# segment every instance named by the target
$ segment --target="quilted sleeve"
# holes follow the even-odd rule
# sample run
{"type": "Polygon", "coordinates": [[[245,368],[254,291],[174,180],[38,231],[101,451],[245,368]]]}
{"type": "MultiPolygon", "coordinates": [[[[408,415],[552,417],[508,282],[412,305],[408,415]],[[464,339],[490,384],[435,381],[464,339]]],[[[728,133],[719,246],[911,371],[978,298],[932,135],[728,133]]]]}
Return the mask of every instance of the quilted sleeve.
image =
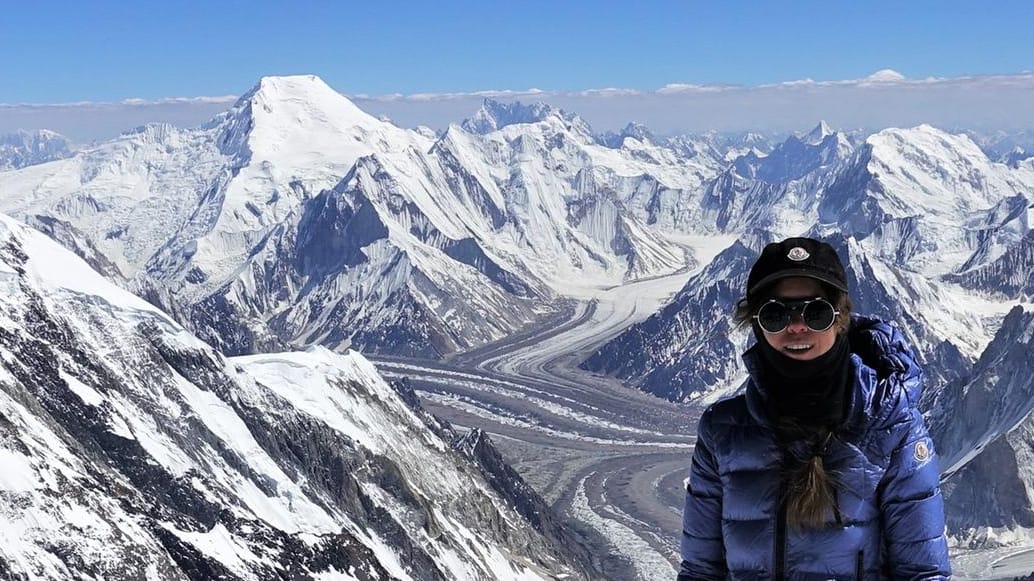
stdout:
{"type": "Polygon", "coordinates": [[[677,581],[725,579],[727,573],[724,543],[722,533],[722,488],[716,460],[712,452],[711,429],[712,407],[701,418],[686,491],[683,519],[683,528],[680,546],[682,561],[677,581]]]}
{"type": "Polygon", "coordinates": [[[888,469],[881,484],[880,499],[884,537],[892,579],[925,580],[949,579],[951,574],[946,545],[943,501],[939,485],[939,473],[936,455],[921,414],[914,408],[908,408],[906,420],[892,432],[900,436],[900,445],[893,450],[888,469]]]}

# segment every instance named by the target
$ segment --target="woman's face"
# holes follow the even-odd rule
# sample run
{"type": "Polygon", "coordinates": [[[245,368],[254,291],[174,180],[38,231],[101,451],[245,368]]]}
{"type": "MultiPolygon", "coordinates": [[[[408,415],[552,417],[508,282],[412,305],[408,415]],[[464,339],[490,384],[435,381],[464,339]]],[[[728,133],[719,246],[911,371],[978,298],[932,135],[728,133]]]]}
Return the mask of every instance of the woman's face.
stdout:
{"type": "MultiPolygon", "coordinates": [[[[778,333],[763,333],[765,339],[771,347],[787,357],[798,360],[809,360],[817,358],[829,351],[835,343],[837,326],[835,324],[824,331],[814,331],[806,325],[798,313],[791,316],[790,322],[786,329],[778,333]]],[[[779,300],[792,300],[809,299],[824,296],[819,281],[805,277],[789,277],[779,281],[772,287],[771,298],[779,300]]]]}

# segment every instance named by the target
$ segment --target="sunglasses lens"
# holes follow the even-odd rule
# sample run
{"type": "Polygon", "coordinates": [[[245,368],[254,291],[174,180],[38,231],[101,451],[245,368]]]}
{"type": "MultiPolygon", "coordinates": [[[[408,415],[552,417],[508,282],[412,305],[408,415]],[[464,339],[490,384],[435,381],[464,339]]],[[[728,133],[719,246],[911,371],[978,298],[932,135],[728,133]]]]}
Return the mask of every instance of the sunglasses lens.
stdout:
{"type": "Polygon", "coordinates": [[[805,301],[796,301],[786,304],[774,300],[763,305],[759,310],[756,316],[759,325],[763,331],[774,334],[782,331],[787,328],[793,315],[799,313],[804,323],[813,331],[825,331],[831,327],[837,314],[833,306],[827,301],[823,299],[813,299],[805,301]]]}
{"type": "Polygon", "coordinates": [[[762,330],[771,333],[777,333],[788,327],[790,316],[790,312],[784,304],[777,302],[769,302],[762,306],[758,312],[757,317],[758,323],[762,330]]]}
{"type": "Polygon", "coordinates": [[[835,317],[835,310],[831,304],[823,300],[818,300],[807,303],[804,307],[802,313],[802,317],[806,325],[813,330],[818,331],[823,331],[829,328],[833,324],[835,317]]]}

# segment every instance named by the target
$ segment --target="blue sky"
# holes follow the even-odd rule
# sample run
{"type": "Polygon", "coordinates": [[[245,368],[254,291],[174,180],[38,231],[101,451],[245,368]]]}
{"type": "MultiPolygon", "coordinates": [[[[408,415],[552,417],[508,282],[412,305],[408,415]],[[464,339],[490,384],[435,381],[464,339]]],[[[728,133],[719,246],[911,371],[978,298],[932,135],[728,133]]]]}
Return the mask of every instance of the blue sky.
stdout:
{"type": "Polygon", "coordinates": [[[927,123],[949,130],[1034,131],[1034,51],[1029,42],[1034,2],[1014,0],[992,2],[909,0],[864,2],[801,0],[796,1],[598,0],[439,1],[373,0],[362,1],[168,0],[154,2],[54,0],[5,3],[0,18],[0,134],[19,130],[52,129],[78,142],[104,140],[146,123],[164,122],[186,127],[203,124],[268,75],[315,74],[368,112],[407,127],[423,125],[440,130],[473,114],[487,95],[504,101],[545,102],[581,116],[597,131],[618,130],[630,122],[642,123],[660,135],[709,131],[805,132],[822,119],[837,129],[878,129],[927,123]],[[888,69],[897,73],[869,76],[888,69]]]}
{"type": "Polygon", "coordinates": [[[809,78],[817,81],[859,79],[886,67],[912,78],[1019,73],[1034,70],[1034,51],[1029,43],[1034,1],[975,2],[950,1],[842,2],[833,0],[784,2],[614,1],[389,1],[208,1],[118,2],[99,0],[6,3],[0,22],[0,103],[57,103],[242,94],[263,75],[316,74],[345,94],[436,93],[538,88],[549,91],[574,91],[612,87],[652,90],[674,83],[756,85],[809,78]]]}

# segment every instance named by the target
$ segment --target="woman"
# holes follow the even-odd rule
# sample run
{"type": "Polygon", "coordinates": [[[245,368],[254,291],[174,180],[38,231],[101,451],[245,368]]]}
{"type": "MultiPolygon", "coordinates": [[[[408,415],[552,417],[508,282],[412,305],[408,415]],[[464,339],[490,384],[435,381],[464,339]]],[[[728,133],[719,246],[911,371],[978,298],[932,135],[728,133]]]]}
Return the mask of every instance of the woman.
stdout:
{"type": "Polygon", "coordinates": [[[851,314],[846,274],[836,252],[828,244],[807,238],[792,238],[766,246],[749,273],[746,296],[737,304],[737,321],[751,325],[758,342],[743,355],[750,377],[744,394],[713,404],[701,417],[685,502],[679,581],[706,579],[946,579],[950,577],[937,464],[931,441],[917,406],[923,373],[896,326],[851,314]]]}

